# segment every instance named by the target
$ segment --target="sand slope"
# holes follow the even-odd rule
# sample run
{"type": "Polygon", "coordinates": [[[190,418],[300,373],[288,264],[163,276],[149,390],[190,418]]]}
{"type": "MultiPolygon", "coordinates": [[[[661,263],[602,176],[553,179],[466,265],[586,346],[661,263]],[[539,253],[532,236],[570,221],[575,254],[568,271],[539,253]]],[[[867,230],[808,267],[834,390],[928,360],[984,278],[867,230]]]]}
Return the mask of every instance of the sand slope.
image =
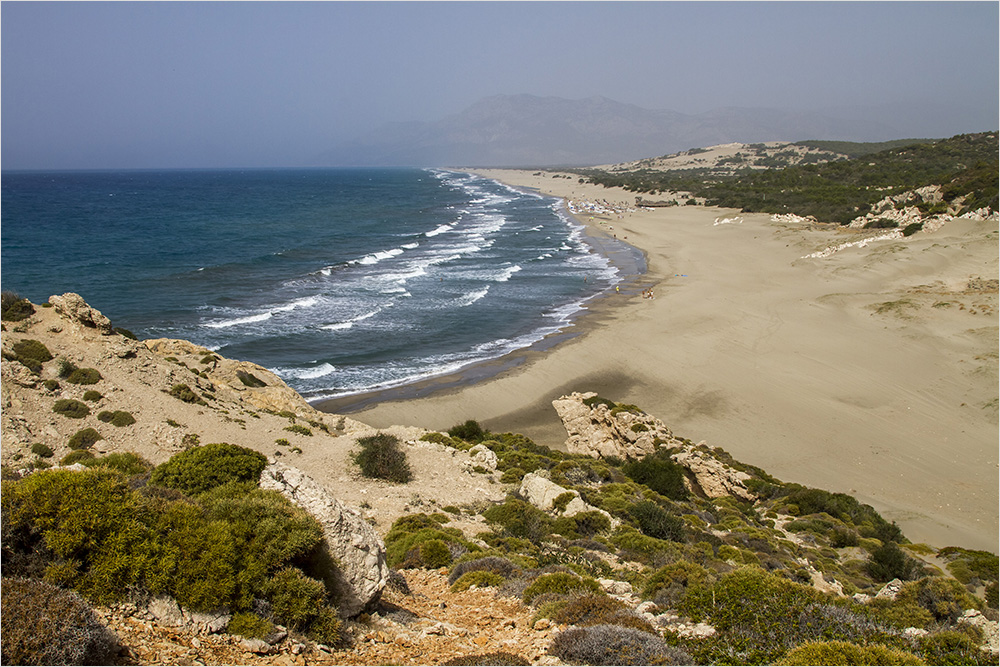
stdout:
{"type": "MultiPolygon", "coordinates": [[[[997,550],[998,525],[997,294],[995,285],[969,290],[969,279],[998,277],[998,223],[954,220],[935,232],[847,249],[821,260],[803,256],[869,234],[827,225],[772,222],[769,216],[698,207],[679,207],[605,217],[600,228],[645,250],[649,273],[597,304],[576,328],[585,333],[546,352],[528,355],[527,362],[489,381],[421,399],[385,402],[351,416],[371,425],[408,424],[441,430],[473,417],[492,429],[520,431],[549,446],[560,446],[565,434],[549,402],[568,391],[595,391],[614,400],[637,404],[669,424],[676,434],[718,446],[782,479],[853,494],[900,524],[911,540],[997,550]],[[641,299],[640,290],[653,286],[655,300],[641,299]],[[730,224],[715,224],[719,218],[741,219],[730,224]]],[[[568,198],[634,202],[634,194],[540,174],[505,170],[480,173],[568,198]]]]}

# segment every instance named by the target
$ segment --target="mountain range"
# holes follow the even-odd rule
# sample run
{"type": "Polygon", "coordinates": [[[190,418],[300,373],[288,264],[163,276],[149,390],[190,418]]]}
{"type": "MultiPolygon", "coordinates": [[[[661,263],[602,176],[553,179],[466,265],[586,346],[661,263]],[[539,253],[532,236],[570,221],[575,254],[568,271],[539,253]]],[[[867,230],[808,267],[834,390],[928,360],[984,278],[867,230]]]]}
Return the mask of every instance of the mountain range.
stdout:
{"type": "Polygon", "coordinates": [[[755,142],[812,138],[870,141],[893,136],[893,129],[881,123],[826,115],[822,113],[759,108],[725,107],[698,114],[685,114],[674,111],[647,109],[598,96],[578,100],[522,94],[485,97],[461,112],[433,122],[401,122],[384,125],[368,135],[337,146],[314,157],[316,166],[580,166],[621,162],[680,151],[690,148],[732,142],[755,142]]]}

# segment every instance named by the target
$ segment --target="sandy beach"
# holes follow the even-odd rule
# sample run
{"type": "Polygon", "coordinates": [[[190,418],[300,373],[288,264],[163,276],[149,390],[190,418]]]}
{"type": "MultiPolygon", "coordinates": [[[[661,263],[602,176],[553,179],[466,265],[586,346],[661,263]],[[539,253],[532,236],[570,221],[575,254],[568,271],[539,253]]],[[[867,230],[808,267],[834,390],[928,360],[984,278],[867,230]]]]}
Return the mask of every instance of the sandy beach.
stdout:
{"type": "MultiPolygon", "coordinates": [[[[648,272],[596,302],[571,330],[577,335],[547,350],[521,354],[516,365],[478,383],[447,387],[421,399],[385,400],[350,416],[377,427],[402,424],[441,430],[474,418],[492,430],[521,432],[546,445],[561,448],[565,434],[550,401],[572,391],[595,391],[611,400],[636,404],[666,422],[677,435],[718,446],[784,480],[854,495],[899,524],[911,541],[998,550],[998,331],[996,286],[968,285],[972,278],[995,279],[998,274],[998,223],[954,220],[935,232],[849,248],[820,259],[805,255],[873,234],[805,222],[773,222],[770,216],[689,205],[618,214],[577,215],[596,234],[616,235],[646,252],[648,272]],[[651,287],[655,299],[643,298],[641,291],[651,287]]],[[[494,170],[476,173],[572,200],[634,203],[635,194],[526,171],[494,170]]]]}

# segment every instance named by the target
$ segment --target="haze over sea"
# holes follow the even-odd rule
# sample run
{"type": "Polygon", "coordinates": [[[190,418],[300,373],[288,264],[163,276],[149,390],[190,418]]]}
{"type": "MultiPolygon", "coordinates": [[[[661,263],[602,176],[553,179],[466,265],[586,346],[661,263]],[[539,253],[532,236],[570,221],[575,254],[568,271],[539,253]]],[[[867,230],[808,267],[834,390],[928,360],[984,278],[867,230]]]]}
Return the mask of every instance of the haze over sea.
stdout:
{"type": "Polygon", "coordinates": [[[139,338],[184,338],[232,358],[252,361],[272,370],[310,400],[388,388],[449,372],[532,345],[565,327],[591,298],[620,281],[622,270],[594,248],[557,199],[520,191],[478,176],[444,170],[394,169],[390,170],[299,170],[68,172],[4,172],[2,182],[2,285],[40,304],[53,294],[74,291],[139,338]]]}

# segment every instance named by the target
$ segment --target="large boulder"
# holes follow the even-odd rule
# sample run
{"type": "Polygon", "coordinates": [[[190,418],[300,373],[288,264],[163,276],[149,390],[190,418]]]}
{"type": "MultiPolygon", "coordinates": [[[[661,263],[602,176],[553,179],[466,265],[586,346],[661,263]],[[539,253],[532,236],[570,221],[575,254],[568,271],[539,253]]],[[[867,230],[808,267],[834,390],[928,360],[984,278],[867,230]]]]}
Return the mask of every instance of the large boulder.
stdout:
{"type": "Polygon", "coordinates": [[[563,423],[568,435],[566,442],[567,451],[572,454],[585,454],[595,458],[608,457],[639,458],[653,452],[662,444],[677,444],[670,430],[659,420],[649,415],[623,407],[612,407],[603,402],[595,402],[589,406],[586,401],[598,395],[592,392],[582,393],[573,393],[555,400],[552,404],[563,423]]]}
{"type": "Polygon", "coordinates": [[[54,295],[49,297],[49,302],[57,313],[72,322],[88,328],[94,328],[104,334],[111,334],[113,330],[111,321],[98,310],[89,306],[79,294],[69,292],[62,295],[54,295]]]}
{"type": "Polygon", "coordinates": [[[343,505],[321,485],[298,469],[275,463],[265,468],[260,477],[260,488],[277,490],[298,506],[309,512],[322,525],[325,549],[332,562],[326,577],[327,587],[334,591],[334,602],[340,615],[345,618],[357,615],[377,602],[388,580],[390,571],[386,561],[384,542],[358,511],[343,505]]]}

